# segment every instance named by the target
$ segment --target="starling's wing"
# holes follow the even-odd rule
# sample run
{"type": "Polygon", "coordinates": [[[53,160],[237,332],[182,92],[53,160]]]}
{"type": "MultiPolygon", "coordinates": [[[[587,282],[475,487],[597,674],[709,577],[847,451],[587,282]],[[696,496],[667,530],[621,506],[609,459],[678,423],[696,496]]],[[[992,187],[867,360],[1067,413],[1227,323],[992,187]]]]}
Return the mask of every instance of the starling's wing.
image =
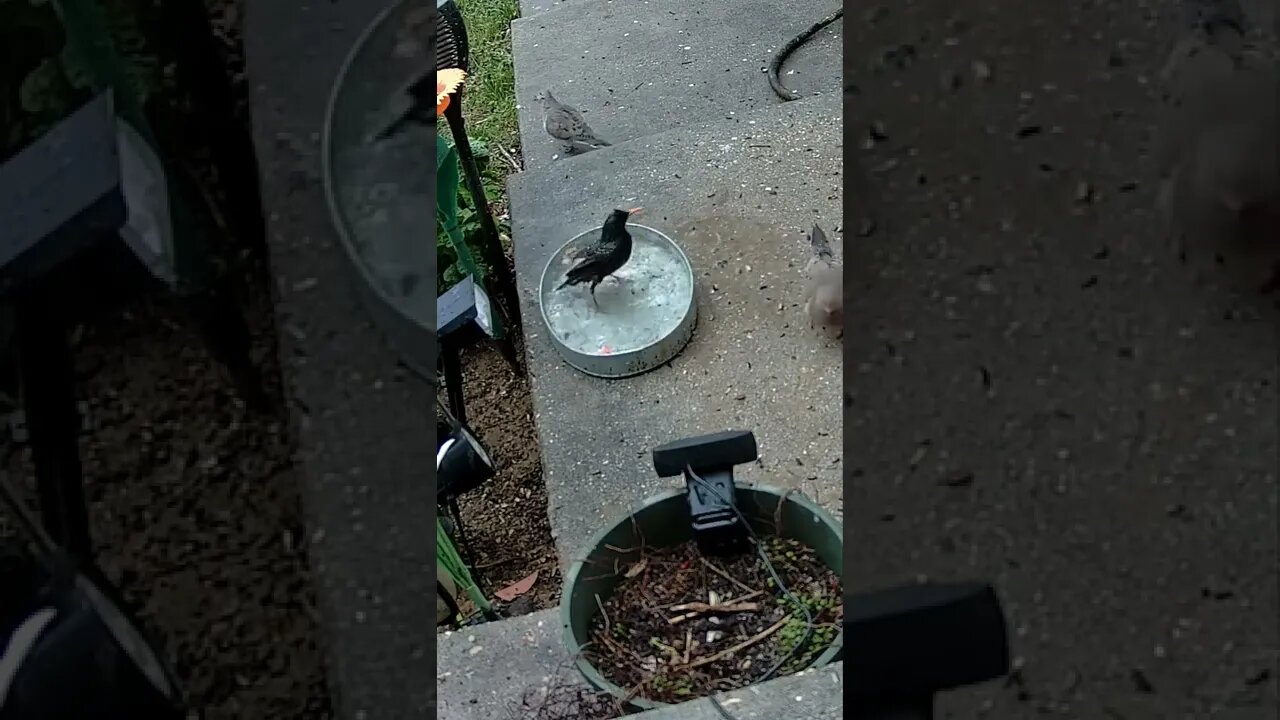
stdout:
{"type": "Polygon", "coordinates": [[[617,245],[616,242],[601,238],[575,251],[570,257],[577,262],[576,267],[580,267],[601,261],[609,257],[617,245]]]}

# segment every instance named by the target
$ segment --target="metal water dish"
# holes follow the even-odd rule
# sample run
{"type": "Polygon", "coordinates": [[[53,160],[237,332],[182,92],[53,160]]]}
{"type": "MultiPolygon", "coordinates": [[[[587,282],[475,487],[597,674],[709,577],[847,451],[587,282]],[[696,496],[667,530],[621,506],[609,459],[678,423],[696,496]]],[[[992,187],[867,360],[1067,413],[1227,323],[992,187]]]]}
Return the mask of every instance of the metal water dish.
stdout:
{"type": "Polygon", "coordinates": [[[692,337],[697,315],[692,265],[672,238],[650,226],[628,223],[627,228],[634,242],[631,258],[615,275],[604,280],[596,289],[594,303],[587,284],[559,289],[573,263],[570,256],[581,247],[598,238],[603,228],[599,226],[575,236],[553,253],[540,279],[541,317],[548,328],[551,341],[568,364],[589,375],[606,378],[620,378],[640,374],[669,361],[681,351],[692,337]]]}
{"type": "Polygon", "coordinates": [[[428,231],[435,219],[426,213],[433,207],[435,184],[429,160],[435,127],[410,126],[404,133],[378,142],[372,137],[387,124],[402,99],[405,82],[424,71],[427,66],[429,9],[411,0],[390,3],[361,34],[340,69],[329,100],[321,142],[322,172],[330,213],[359,295],[370,315],[409,367],[429,377],[435,366],[436,249],[428,231]]]}

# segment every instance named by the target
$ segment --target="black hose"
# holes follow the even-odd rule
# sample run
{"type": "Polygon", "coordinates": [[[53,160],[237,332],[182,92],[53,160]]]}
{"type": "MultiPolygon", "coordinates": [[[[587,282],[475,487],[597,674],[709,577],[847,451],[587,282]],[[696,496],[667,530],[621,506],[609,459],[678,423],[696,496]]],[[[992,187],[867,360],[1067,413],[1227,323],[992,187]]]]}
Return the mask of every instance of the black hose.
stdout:
{"type": "Polygon", "coordinates": [[[793,52],[824,28],[843,16],[843,7],[823,19],[790,40],[775,54],[768,68],[768,80],[773,90],[783,101],[799,100],[801,96],[788,88],[781,82],[779,75],[782,65],[793,52]]]}

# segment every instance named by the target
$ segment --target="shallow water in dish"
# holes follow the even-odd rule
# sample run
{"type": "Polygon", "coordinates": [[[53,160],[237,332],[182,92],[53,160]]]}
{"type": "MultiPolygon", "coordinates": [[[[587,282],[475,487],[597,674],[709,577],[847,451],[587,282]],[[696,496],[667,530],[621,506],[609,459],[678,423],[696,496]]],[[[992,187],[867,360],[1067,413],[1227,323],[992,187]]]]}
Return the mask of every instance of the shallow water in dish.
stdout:
{"type": "Polygon", "coordinates": [[[407,108],[404,87],[425,68],[427,44],[421,42],[432,14],[419,3],[401,0],[385,9],[361,38],[338,79],[326,133],[326,181],[332,194],[336,223],[365,279],[375,287],[379,300],[424,329],[435,326],[436,260],[434,237],[434,177],[431,169],[435,129],[409,124],[401,134],[375,142],[373,136],[407,108]]]}
{"type": "Polygon", "coordinates": [[[352,244],[383,293],[412,318],[434,318],[436,255],[430,232],[434,226],[433,205],[430,201],[431,181],[428,170],[431,163],[427,143],[432,139],[425,128],[414,127],[399,136],[381,142],[350,146],[335,153],[334,162],[338,202],[349,225],[352,244]]]}
{"type": "Polygon", "coordinates": [[[588,284],[559,288],[573,264],[569,257],[573,252],[598,237],[599,229],[578,238],[554,255],[543,278],[542,297],[543,313],[550,328],[562,345],[580,354],[603,356],[632,352],[654,345],[677,330],[693,302],[692,270],[680,251],[668,239],[646,227],[628,224],[627,228],[633,239],[633,251],[628,263],[597,287],[593,304],[588,284]]]}

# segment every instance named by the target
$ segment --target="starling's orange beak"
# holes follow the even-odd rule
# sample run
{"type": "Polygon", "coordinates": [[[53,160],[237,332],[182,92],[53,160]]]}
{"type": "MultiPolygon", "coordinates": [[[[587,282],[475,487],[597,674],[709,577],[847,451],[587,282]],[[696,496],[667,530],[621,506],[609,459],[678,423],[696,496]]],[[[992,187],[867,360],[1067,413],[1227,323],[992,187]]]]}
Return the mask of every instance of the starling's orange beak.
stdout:
{"type": "Polygon", "coordinates": [[[639,214],[643,211],[644,207],[638,207],[627,210],[629,216],[635,216],[639,214]]]}

